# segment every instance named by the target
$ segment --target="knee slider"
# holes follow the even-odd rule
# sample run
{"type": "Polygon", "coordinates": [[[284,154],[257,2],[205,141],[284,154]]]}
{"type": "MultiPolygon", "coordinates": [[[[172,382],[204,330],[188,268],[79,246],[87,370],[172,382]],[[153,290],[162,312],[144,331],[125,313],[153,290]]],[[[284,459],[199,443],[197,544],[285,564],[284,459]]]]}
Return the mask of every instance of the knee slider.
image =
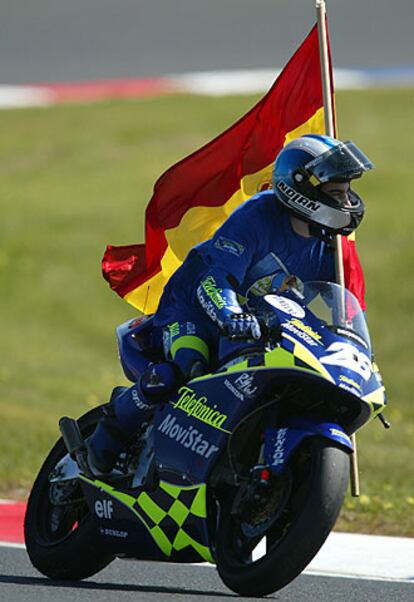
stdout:
{"type": "Polygon", "coordinates": [[[164,362],[156,363],[152,364],[143,372],[140,383],[144,394],[150,398],[158,399],[176,392],[179,387],[184,383],[184,378],[182,373],[178,366],[172,361],[166,361],[164,362]]]}
{"type": "Polygon", "coordinates": [[[191,366],[191,367],[188,380],[199,377],[207,373],[208,369],[208,365],[206,361],[200,360],[196,360],[191,366]]]}
{"type": "Polygon", "coordinates": [[[179,368],[186,382],[191,379],[206,373],[208,370],[208,359],[196,349],[182,347],[175,352],[174,361],[179,368]]]}

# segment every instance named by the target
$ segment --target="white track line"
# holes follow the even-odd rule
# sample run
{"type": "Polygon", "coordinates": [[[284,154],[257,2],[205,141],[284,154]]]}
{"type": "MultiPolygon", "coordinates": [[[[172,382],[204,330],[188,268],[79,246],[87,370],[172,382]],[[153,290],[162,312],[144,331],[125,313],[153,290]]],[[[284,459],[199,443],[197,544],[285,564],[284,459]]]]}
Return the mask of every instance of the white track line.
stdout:
{"type": "Polygon", "coordinates": [[[414,539],[408,538],[335,532],[330,535],[322,548],[307,568],[308,571],[339,573],[347,575],[384,579],[397,579],[410,580],[414,585],[414,539]]]}
{"type": "Polygon", "coordinates": [[[0,109],[9,108],[25,108],[30,107],[45,106],[49,105],[53,102],[48,92],[40,89],[35,86],[16,86],[0,85],[0,109]]]}
{"type": "MultiPolygon", "coordinates": [[[[199,72],[167,75],[163,77],[138,79],[95,81],[76,83],[67,82],[59,84],[0,85],[0,108],[19,108],[43,106],[65,102],[88,102],[102,100],[108,98],[134,98],[179,92],[212,96],[221,96],[239,94],[257,94],[264,93],[271,87],[281,69],[247,69],[199,72]],[[84,96],[87,88],[88,94],[84,96]]],[[[367,69],[345,69],[339,68],[334,70],[335,89],[362,89],[380,86],[414,86],[414,67],[397,68],[367,69]]]]}
{"type": "Polygon", "coordinates": [[[338,572],[320,571],[315,571],[308,569],[304,569],[306,570],[302,573],[308,576],[323,577],[332,578],[351,579],[355,579],[371,581],[377,581],[399,583],[409,584],[414,585],[414,581],[411,579],[407,579],[387,577],[381,577],[369,575],[359,574],[342,573],[338,572]]]}
{"type": "MultiPolygon", "coordinates": [[[[394,581],[414,584],[414,539],[408,538],[333,532],[329,536],[322,548],[303,573],[309,575],[344,578],[385,581],[394,581]]],[[[260,557],[264,552],[264,541],[259,544],[253,556],[260,557]]]]}
{"type": "Polygon", "coordinates": [[[23,544],[6,542],[0,541],[0,547],[12,548],[25,549],[25,545],[23,544]]]}
{"type": "MultiPolygon", "coordinates": [[[[383,536],[375,536],[335,532],[330,535],[322,548],[303,573],[309,576],[321,576],[335,578],[387,581],[410,584],[414,585],[414,539],[383,536]]],[[[24,544],[0,542],[0,547],[25,549],[24,544]]],[[[202,563],[193,565],[214,569],[213,565],[202,563]]]]}

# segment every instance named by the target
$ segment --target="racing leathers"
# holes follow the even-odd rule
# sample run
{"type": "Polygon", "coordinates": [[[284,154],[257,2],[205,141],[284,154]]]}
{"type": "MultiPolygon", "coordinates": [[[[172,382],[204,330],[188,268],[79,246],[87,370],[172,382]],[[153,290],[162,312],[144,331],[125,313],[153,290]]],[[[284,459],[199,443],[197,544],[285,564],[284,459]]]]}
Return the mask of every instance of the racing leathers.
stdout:
{"type": "MultiPolygon", "coordinates": [[[[313,280],[334,281],[334,254],[332,245],[321,238],[301,236],[294,231],[289,214],[276,198],[271,190],[257,194],[237,208],[211,238],[193,248],[182,265],[172,276],[164,289],[154,320],[156,325],[162,326],[182,320],[182,315],[196,324],[205,323],[207,329],[217,335],[218,327],[225,330],[230,315],[238,314],[245,315],[255,297],[280,290],[288,274],[293,274],[303,281],[313,280]],[[217,325],[212,329],[212,323],[217,325]]],[[[252,339],[257,334],[256,327],[251,326],[252,339]]]]}

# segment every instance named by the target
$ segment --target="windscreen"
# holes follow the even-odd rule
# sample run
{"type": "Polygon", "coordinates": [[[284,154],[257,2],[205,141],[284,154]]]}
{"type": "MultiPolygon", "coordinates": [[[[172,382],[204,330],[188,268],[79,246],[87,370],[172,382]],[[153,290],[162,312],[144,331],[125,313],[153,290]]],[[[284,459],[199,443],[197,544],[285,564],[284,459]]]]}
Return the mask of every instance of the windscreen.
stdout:
{"type": "Polygon", "coordinates": [[[303,297],[303,302],[314,315],[325,322],[327,326],[341,334],[352,339],[354,333],[354,339],[361,344],[368,350],[371,351],[371,345],[370,338],[365,316],[356,297],[346,289],[336,284],[327,282],[308,282],[304,284],[303,297]]]}

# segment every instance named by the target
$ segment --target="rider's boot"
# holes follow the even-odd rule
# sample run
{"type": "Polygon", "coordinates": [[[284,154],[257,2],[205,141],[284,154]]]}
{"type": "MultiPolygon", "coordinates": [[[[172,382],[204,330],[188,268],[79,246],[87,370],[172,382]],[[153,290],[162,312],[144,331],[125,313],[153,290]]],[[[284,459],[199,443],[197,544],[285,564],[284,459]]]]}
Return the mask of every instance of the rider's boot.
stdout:
{"type": "Polygon", "coordinates": [[[166,402],[171,395],[177,390],[183,380],[181,374],[175,363],[166,361],[158,364],[152,364],[142,375],[139,381],[129,388],[123,387],[115,387],[110,402],[104,409],[104,415],[99,422],[95,431],[87,442],[88,454],[88,462],[92,475],[99,476],[110,474],[114,467],[121,452],[125,450],[128,443],[137,432],[143,423],[149,422],[152,418],[155,409],[158,404],[166,402]]]}

